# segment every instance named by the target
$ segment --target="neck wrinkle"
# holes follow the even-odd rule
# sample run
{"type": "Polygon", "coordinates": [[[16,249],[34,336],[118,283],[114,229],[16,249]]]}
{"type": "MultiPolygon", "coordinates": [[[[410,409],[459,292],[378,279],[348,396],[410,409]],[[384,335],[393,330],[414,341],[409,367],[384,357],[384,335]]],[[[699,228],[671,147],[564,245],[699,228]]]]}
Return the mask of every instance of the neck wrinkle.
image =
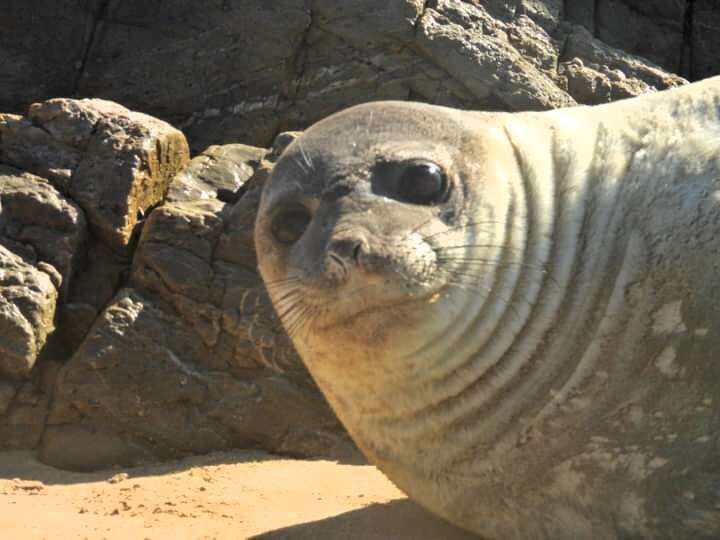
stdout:
{"type": "MultiPolygon", "coordinates": [[[[517,181],[512,184],[513,205],[521,208],[513,225],[521,227],[524,233],[520,241],[510,236],[507,242],[523,249],[522,266],[518,266],[510,300],[499,298],[501,315],[494,321],[483,320],[489,309],[486,305],[461,337],[466,353],[456,358],[444,379],[431,381],[430,386],[423,394],[424,406],[406,412],[401,422],[392,422],[407,435],[422,435],[428,426],[453,426],[466,417],[488,409],[492,403],[496,408],[506,395],[508,386],[534,360],[533,356],[552,326],[564,300],[578,260],[576,254],[585,216],[587,193],[583,179],[591,165],[580,158],[579,163],[563,160],[558,154],[557,141],[553,141],[552,148],[541,148],[539,152],[524,152],[521,148],[533,148],[532,141],[518,140],[518,133],[507,129],[508,138],[514,149],[518,170],[517,181]],[[477,327],[484,324],[489,331],[481,334],[478,340],[477,327]],[[428,396],[432,396],[432,403],[428,404],[428,396]]],[[[486,422],[491,414],[483,414],[483,422],[477,422],[478,427],[494,432],[486,422]]]]}

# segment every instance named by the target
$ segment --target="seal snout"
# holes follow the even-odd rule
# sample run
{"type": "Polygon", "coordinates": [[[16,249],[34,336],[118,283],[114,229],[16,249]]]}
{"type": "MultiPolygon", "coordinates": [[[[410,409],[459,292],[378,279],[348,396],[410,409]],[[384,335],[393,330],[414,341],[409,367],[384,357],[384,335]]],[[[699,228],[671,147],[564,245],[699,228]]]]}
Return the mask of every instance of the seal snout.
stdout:
{"type": "Polygon", "coordinates": [[[354,269],[365,269],[364,260],[368,253],[368,243],[366,239],[359,234],[347,234],[331,239],[328,244],[326,255],[327,267],[327,271],[330,276],[340,281],[345,281],[349,278],[350,272],[354,269]]]}
{"type": "Polygon", "coordinates": [[[353,235],[332,239],[329,244],[328,249],[328,255],[341,258],[343,260],[356,265],[360,265],[360,259],[362,254],[367,248],[367,242],[358,235],[353,235]]]}

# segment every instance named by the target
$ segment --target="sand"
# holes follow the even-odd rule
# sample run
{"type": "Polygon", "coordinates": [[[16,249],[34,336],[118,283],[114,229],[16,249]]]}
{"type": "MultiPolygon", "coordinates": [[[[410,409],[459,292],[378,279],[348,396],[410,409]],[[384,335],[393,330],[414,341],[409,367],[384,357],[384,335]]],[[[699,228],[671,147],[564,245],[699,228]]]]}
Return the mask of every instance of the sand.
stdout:
{"type": "Polygon", "coordinates": [[[29,452],[0,452],[0,536],[1,540],[72,539],[263,539],[356,539],[469,540],[473,537],[433,517],[411,502],[376,469],[368,465],[345,464],[321,460],[311,461],[281,459],[255,452],[220,453],[157,465],[89,473],[75,473],[53,469],[42,464],[29,452]]]}

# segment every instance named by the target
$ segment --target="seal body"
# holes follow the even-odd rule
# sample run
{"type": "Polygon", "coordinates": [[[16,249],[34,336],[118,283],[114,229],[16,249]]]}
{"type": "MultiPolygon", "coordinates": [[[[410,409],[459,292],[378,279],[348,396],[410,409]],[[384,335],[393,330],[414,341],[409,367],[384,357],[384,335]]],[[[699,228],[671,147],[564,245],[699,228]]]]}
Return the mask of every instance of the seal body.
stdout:
{"type": "Polygon", "coordinates": [[[255,230],[260,269],[276,309],[299,352],[334,410],[367,457],[412,498],[445,519],[488,538],[720,538],[720,77],[659,93],[596,107],[579,107],[540,113],[487,114],[403,102],[380,102],[353,107],[313,125],[283,153],[265,187],[255,230]]]}

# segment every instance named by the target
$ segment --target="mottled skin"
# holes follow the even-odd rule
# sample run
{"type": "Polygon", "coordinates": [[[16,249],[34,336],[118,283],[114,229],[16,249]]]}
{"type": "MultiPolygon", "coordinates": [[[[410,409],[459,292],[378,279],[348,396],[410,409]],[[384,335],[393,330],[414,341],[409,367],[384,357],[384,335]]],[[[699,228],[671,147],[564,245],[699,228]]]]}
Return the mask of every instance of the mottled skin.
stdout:
{"type": "Polygon", "coordinates": [[[275,305],[299,352],[335,411],[368,458],[413,499],[451,522],[491,539],[720,538],[720,77],[673,90],[593,108],[579,107],[542,113],[484,114],[410,103],[382,102],[354,107],[315,124],[284,152],[264,192],[255,232],[261,271],[275,305]],[[443,169],[451,186],[448,198],[436,204],[413,204],[398,196],[394,179],[413,158],[431,161],[443,169]],[[307,213],[309,223],[291,243],[278,242],[273,224],[295,207],[307,213]]]}

